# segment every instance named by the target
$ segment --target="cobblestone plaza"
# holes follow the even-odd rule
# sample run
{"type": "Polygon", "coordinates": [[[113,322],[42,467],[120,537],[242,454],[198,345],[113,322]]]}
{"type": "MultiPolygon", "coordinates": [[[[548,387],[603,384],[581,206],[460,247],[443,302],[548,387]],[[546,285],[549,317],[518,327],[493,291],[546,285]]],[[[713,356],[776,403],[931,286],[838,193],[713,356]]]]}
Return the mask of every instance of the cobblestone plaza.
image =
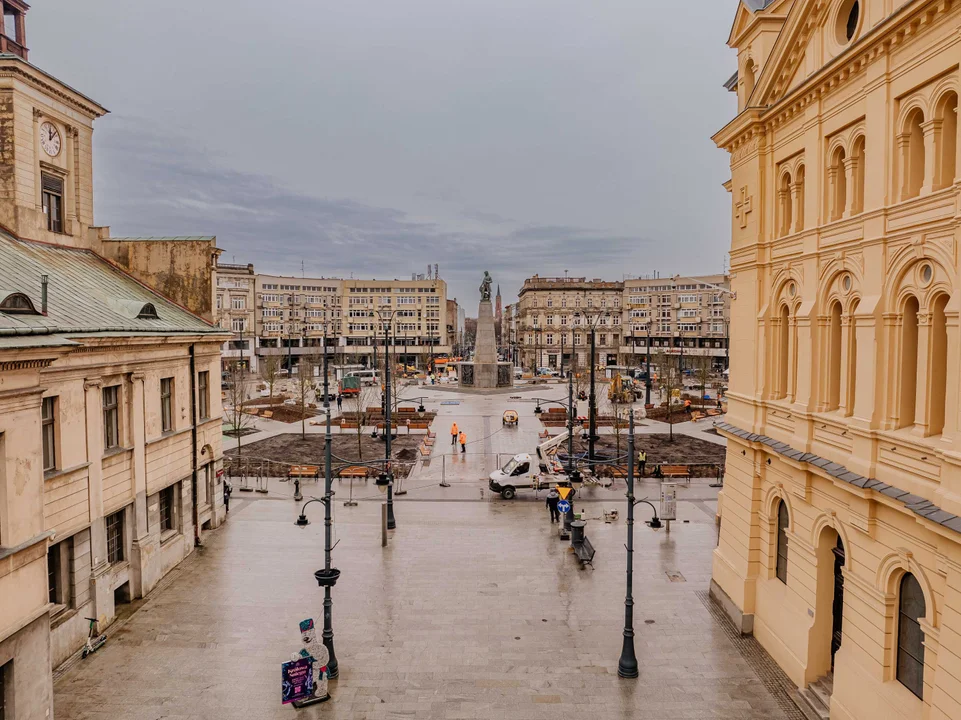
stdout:
{"type": "MultiPolygon", "coordinates": [[[[635,618],[639,679],[623,680],[616,675],[623,630],[625,565],[624,485],[583,490],[580,505],[589,517],[588,534],[597,550],[593,568],[583,568],[551,527],[542,498],[492,499],[468,455],[447,465],[452,488],[438,488],[430,467],[418,468],[395,507],[397,526],[385,549],[380,544],[381,495],[373,484],[353,488],[357,507],[344,507],[345,486],[336,497],[334,565],[344,572],[334,591],[334,632],[341,676],[331,683],[332,702],[299,711],[280,704],[280,664],[299,648],[298,622],[307,616],[322,622],[322,594],[312,575],[323,563],[322,506],[310,506],[311,525],[300,529],[293,524],[299,510],[287,485],[272,480],[269,495],[235,493],[228,521],[128,617],[113,626],[107,646],[86,660],[69,662],[55,677],[55,717],[72,720],[329,717],[334,718],[552,718],[566,716],[601,718],[800,718],[787,696],[790,685],[751,638],[741,638],[707,599],[715,526],[716,491],[699,480],[680,490],[677,521],[669,534],[636,525],[635,618]],[[605,524],[601,510],[618,507],[619,520],[605,524]]],[[[532,450],[538,428],[528,399],[433,392],[427,403],[441,412],[434,425],[440,436],[430,466],[451,449],[442,442],[446,425],[454,420],[489,451],[532,450]],[[523,415],[520,428],[498,431],[500,413],[511,405],[523,415]],[[441,399],[459,401],[459,406],[439,405],[441,399]]],[[[641,484],[637,497],[656,496],[656,484],[641,484]]],[[[638,505],[639,517],[649,518],[648,506],[638,505]]],[[[320,493],[308,482],[305,496],[320,493]]]]}

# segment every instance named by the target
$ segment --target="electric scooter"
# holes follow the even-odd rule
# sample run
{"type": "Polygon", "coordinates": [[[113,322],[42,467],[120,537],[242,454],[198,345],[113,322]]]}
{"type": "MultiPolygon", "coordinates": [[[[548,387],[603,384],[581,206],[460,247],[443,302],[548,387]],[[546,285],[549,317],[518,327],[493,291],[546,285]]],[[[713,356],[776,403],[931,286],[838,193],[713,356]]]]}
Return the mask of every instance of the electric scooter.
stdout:
{"type": "Polygon", "coordinates": [[[99,633],[99,621],[95,618],[86,618],[89,622],[89,630],[85,645],[82,651],[82,658],[85,658],[97,650],[105,644],[107,640],[106,633],[99,633]]]}

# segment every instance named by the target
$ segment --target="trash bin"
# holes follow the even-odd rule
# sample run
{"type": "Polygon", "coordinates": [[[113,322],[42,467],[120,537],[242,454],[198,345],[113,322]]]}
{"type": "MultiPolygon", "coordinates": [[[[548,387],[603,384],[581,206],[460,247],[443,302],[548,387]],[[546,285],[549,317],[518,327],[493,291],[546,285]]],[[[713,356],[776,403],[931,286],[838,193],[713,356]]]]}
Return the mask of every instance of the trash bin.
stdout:
{"type": "Polygon", "coordinates": [[[584,543],[586,522],[582,520],[576,520],[571,522],[571,545],[578,545],[584,543]]]}

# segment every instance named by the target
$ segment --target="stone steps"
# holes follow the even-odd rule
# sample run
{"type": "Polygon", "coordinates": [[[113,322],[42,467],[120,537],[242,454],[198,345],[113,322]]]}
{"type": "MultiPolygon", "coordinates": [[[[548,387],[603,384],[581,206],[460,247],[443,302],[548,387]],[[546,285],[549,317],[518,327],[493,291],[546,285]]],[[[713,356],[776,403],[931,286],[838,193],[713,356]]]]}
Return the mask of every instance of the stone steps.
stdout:
{"type": "Polygon", "coordinates": [[[791,697],[808,720],[830,720],[830,702],[833,691],[833,673],[829,673],[813,683],[809,684],[807,688],[799,689],[791,697]]]}

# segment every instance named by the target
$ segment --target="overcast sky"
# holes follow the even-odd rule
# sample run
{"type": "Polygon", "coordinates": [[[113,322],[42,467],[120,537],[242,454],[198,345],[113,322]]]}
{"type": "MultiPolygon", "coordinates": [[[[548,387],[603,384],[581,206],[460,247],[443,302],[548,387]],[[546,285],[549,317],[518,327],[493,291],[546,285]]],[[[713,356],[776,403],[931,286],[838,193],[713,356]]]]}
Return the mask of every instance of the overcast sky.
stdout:
{"type": "Polygon", "coordinates": [[[511,303],[523,279],[533,273],[622,279],[626,275],[718,272],[730,239],[730,200],[720,184],[729,178],[728,160],[709,138],[736,113],[736,98],[721,87],[736,67],[735,53],[725,45],[736,8],[736,0],[272,0],[199,0],[175,3],[152,0],[35,0],[26,20],[31,61],[112,110],[95,128],[96,221],[119,235],[215,234],[226,261],[251,262],[264,272],[337,276],[407,278],[434,262],[470,315],[476,314],[477,287],[486,268],[511,303]]]}

